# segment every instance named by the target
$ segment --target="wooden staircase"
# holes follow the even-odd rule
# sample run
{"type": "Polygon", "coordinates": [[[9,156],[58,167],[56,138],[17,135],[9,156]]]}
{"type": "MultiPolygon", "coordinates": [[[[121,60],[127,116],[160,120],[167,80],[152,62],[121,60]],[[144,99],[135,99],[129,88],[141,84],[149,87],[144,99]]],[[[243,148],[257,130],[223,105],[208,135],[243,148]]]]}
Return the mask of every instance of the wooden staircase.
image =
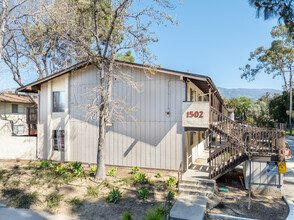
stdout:
{"type": "Polygon", "coordinates": [[[221,138],[219,139],[225,140],[225,143],[211,152],[211,139],[210,137],[209,154],[208,160],[210,171],[210,179],[217,179],[231,170],[241,163],[249,159],[255,159],[269,161],[284,161],[285,159],[284,155],[285,147],[285,132],[277,129],[265,128],[261,128],[243,127],[212,107],[211,106],[210,115],[210,126],[209,130],[221,138]]]}

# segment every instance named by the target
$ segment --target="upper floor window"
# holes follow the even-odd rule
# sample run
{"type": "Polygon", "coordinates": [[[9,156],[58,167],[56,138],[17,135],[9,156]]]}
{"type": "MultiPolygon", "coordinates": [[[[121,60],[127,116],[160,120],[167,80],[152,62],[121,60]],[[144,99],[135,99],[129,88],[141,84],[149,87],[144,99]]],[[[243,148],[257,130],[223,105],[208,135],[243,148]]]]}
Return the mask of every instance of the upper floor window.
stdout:
{"type": "Polygon", "coordinates": [[[64,112],[65,110],[65,92],[57,91],[59,92],[53,92],[53,112],[64,112]]]}
{"type": "Polygon", "coordinates": [[[18,104],[12,104],[12,113],[19,113],[18,110],[18,104]]]}

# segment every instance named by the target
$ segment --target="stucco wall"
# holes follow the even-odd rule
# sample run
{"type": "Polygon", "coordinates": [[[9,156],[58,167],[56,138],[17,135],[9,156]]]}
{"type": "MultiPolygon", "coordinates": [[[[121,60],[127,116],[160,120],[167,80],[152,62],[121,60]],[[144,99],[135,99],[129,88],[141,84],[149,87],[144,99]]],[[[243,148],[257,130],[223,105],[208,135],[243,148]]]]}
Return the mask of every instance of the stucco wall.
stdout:
{"type": "Polygon", "coordinates": [[[37,159],[36,156],[36,137],[20,136],[12,136],[11,133],[12,129],[11,127],[11,123],[6,121],[0,121],[0,159],[20,159],[33,160],[37,159]]]}
{"type": "MultiPolygon", "coordinates": [[[[13,126],[22,125],[24,129],[24,131],[22,135],[28,135],[29,133],[28,124],[27,126],[26,119],[26,107],[33,106],[29,104],[5,103],[1,103],[0,101],[0,121],[6,121],[10,122],[12,126],[12,131],[10,132],[13,132],[13,126]],[[12,113],[12,104],[17,104],[19,113],[12,113]]],[[[1,130],[0,132],[1,134],[1,130]]]]}

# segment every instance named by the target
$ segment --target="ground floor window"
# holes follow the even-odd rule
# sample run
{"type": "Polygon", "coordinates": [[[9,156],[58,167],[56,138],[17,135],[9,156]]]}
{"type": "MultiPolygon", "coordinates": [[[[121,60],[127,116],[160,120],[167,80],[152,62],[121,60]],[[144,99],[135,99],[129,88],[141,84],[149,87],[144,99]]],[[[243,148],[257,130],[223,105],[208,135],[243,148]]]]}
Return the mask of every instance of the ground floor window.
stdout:
{"type": "Polygon", "coordinates": [[[22,125],[13,125],[13,133],[16,135],[20,135],[24,134],[24,126],[22,125]]]}
{"type": "Polygon", "coordinates": [[[56,151],[64,151],[64,130],[53,130],[53,150],[56,151]]]}

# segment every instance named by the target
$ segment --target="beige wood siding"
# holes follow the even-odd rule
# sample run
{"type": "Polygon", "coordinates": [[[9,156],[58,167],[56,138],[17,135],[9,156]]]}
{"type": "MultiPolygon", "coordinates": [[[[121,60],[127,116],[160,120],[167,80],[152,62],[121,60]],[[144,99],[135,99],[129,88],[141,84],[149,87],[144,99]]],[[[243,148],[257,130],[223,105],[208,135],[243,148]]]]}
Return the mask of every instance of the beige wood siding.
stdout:
{"type": "Polygon", "coordinates": [[[47,159],[47,138],[48,126],[47,119],[48,111],[47,107],[48,97],[48,83],[45,83],[41,85],[41,89],[39,93],[39,107],[38,118],[39,116],[38,123],[38,139],[37,144],[38,146],[37,151],[37,155],[39,159],[47,159]]]}
{"type": "MultiPolygon", "coordinates": [[[[142,70],[135,68],[124,67],[123,72],[131,75],[134,80],[141,85],[139,92],[131,88],[125,83],[120,80],[114,80],[113,97],[125,100],[131,106],[137,106],[138,110],[132,114],[137,119],[134,121],[128,116],[124,123],[116,119],[112,119],[112,126],[107,129],[106,163],[111,165],[126,166],[136,166],[152,168],[169,169],[178,169],[181,161],[183,160],[183,135],[184,131],[181,125],[182,109],[182,103],[185,99],[185,83],[178,76],[174,76],[158,73],[149,79],[142,70]]],[[[69,141],[70,151],[69,159],[72,161],[80,161],[92,163],[96,163],[96,159],[98,136],[98,131],[97,122],[90,122],[85,118],[87,110],[86,105],[91,99],[91,90],[97,83],[96,70],[90,66],[71,74],[69,86],[69,102],[70,121],[69,121],[70,133],[69,141]]]]}

